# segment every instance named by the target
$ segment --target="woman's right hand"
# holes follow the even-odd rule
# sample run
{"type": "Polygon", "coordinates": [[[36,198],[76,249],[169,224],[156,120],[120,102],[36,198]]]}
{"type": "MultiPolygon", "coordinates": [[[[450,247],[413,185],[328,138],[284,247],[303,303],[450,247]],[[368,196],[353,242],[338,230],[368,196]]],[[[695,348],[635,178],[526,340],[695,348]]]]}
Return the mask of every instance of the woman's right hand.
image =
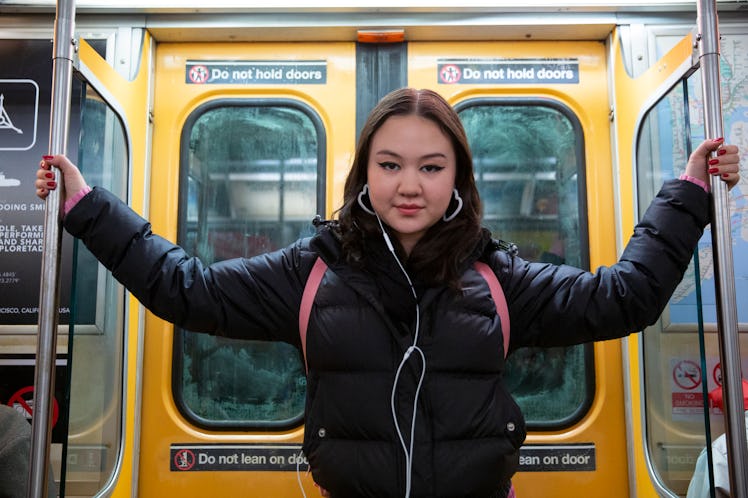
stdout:
{"type": "Polygon", "coordinates": [[[35,184],[37,196],[42,199],[46,199],[50,191],[56,189],[58,184],[55,180],[55,173],[50,169],[54,166],[59,169],[65,188],[65,202],[75,196],[78,192],[87,187],[85,180],[77,167],[64,155],[56,155],[54,156],[44,156],[37,171],[35,184]]]}
{"type": "Polygon", "coordinates": [[[685,174],[702,182],[708,186],[710,182],[710,176],[718,177],[727,184],[728,189],[734,187],[740,179],[740,158],[738,146],[723,143],[723,138],[711,140],[704,140],[692,153],[686,166],[685,174]],[[717,157],[711,158],[713,152],[717,157]]]}

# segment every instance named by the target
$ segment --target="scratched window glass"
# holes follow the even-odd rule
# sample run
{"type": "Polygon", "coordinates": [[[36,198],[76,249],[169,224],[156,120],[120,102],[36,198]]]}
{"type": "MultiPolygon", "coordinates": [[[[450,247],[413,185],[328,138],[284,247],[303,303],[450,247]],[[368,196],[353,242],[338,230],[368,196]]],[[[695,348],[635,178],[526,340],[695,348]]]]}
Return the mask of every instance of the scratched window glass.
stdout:
{"type": "MultiPolygon", "coordinates": [[[[195,111],[188,121],[182,137],[183,201],[180,207],[180,242],[190,254],[198,255],[205,264],[234,257],[249,257],[284,247],[301,237],[313,234],[311,221],[318,212],[324,212],[319,201],[318,178],[324,178],[324,138],[319,119],[309,108],[292,102],[255,102],[243,100],[213,103],[195,111]]],[[[178,330],[175,339],[175,370],[178,403],[182,412],[199,425],[210,427],[284,427],[300,423],[305,401],[305,376],[300,354],[295,347],[281,342],[239,341],[178,330]]]]}
{"type": "MultiPolygon", "coordinates": [[[[527,260],[588,267],[583,145],[581,126],[569,109],[554,102],[539,100],[477,99],[461,103],[458,109],[466,129],[473,154],[476,180],[484,205],[484,224],[491,229],[494,237],[517,245],[520,256],[527,260]]],[[[508,357],[506,381],[514,397],[523,410],[529,427],[550,429],[570,425],[584,415],[592,399],[594,388],[594,374],[591,348],[585,345],[562,348],[522,348],[508,357]]]]}

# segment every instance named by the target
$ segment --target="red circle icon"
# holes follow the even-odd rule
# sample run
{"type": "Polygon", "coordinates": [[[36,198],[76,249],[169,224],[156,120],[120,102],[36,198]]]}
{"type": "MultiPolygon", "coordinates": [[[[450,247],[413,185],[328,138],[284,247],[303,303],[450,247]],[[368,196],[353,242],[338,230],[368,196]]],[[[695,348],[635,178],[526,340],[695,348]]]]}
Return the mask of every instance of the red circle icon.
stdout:
{"type": "Polygon", "coordinates": [[[694,389],[700,385],[701,381],[701,369],[695,362],[688,360],[682,360],[673,368],[673,378],[677,386],[683,389],[690,390],[694,389]]]}
{"type": "Polygon", "coordinates": [[[457,65],[452,64],[448,64],[441,68],[439,72],[439,77],[441,82],[447,84],[454,84],[460,81],[462,77],[462,73],[461,68],[457,65]]]}
{"type": "Polygon", "coordinates": [[[197,65],[190,68],[188,75],[191,82],[197,84],[203,84],[208,82],[209,76],[209,71],[207,67],[203,65],[197,65]]]}
{"type": "MultiPolygon", "coordinates": [[[[33,396],[34,386],[27,386],[14,393],[10,398],[7,405],[14,408],[18,405],[25,411],[29,419],[33,414],[33,396]]],[[[52,428],[56,425],[59,415],[59,407],[56,399],[53,398],[52,428]]]]}
{"type": "Polygon", "coordinates": [[[183,471],[191,470],[195,463],[195,456],[193,452],[188,449],[181,449],[175,453],[174,458],[174,464],[177,469],[183,471]]]}
{"type": "Polygon", "coordinates": [[[717,386],[722,386],[722,378],[721,367],[721,363],[717,363],[714,368],[712,374],[713,375],[713,379],[715,382],[717,386]]]}

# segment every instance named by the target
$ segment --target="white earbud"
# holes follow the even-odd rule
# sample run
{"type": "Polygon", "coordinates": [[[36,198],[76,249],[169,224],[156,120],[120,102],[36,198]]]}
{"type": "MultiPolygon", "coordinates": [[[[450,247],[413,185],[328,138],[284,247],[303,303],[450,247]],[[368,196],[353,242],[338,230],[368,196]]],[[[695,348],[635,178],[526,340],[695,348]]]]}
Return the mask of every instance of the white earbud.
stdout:
{"type": "Polygon", "coordinates": [[[369,189],[368,184],[364,184],[363,188],[357,197],[357,201],[360,207],[366,212],[371,215],[376,215],[375,211],[367,206],[364,201],[364,197],[368,195],[369,189]]]}

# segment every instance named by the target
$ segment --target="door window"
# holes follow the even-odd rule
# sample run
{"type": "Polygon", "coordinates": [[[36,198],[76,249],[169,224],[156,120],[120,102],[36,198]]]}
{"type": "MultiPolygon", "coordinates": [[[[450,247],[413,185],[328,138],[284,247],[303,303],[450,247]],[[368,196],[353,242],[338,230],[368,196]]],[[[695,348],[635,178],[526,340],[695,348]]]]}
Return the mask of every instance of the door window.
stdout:
{"type": "MultiPolygon", "coordinates": [[[[549,100],[478,99],[461,103],[457,108],[465,127],[473,154],[476,178],[484,209],[484,225],[490,228],[495,238],[516,244],[521,257],[527,260],[558,264],[563,263],[585,268],[589,268],[587,243],[583,146],[583,139],[579,122],[567,108],[549,100]]],[[[590,404],[594,388],[591,347],[581,346],[553,348],[522,348],[508,357],[506,383],[525,414],[529,427],[537,429],[567,426],[578,420],[590,404]]]]}
{"type": "MultiPolygon", "coordinates": [[[[324,178],[324,134],[319,117],[308,107],[293,101],[230,100],[210,103],[194,111],[188,120],[182,136],[182,201],[180,205],[180,243],[189,253],[197,256],[206,264],[234,257],[250,257],[287,246],[300,238],[314,233],[311,222],[316,213],[323,213],[321,183],[324,178]]],[[[297,348],[281,342],[244,341],[221,338],[182,330],[176,333],[174,382],[176,397],[183,413],[197,424],[208,427],[286,427],[300,422],[303,413],[306,383],[303,364],[297,348]]]]}
{"type": "MultiPolygon", "coordinates": [[[[107,483],[114,473],[122,440],[122,412],[124,358],[125,290],[85,247],[81,241],[75,240],[73,254],[73,273],[69,346],[70,390],[68,444],[65,469],[66,495],[86,494],[81,490],[99,489],[107,483]]],[[[89,185],[104,187],[122,199],[127,199],[129,154],[124,126],[119,117],[99,94],[89,84],[74,85],[74,91],[81,96],[80,114],[74,114],[72,120],[79,119],[80,124],[77,163],[89,185]]]]}

